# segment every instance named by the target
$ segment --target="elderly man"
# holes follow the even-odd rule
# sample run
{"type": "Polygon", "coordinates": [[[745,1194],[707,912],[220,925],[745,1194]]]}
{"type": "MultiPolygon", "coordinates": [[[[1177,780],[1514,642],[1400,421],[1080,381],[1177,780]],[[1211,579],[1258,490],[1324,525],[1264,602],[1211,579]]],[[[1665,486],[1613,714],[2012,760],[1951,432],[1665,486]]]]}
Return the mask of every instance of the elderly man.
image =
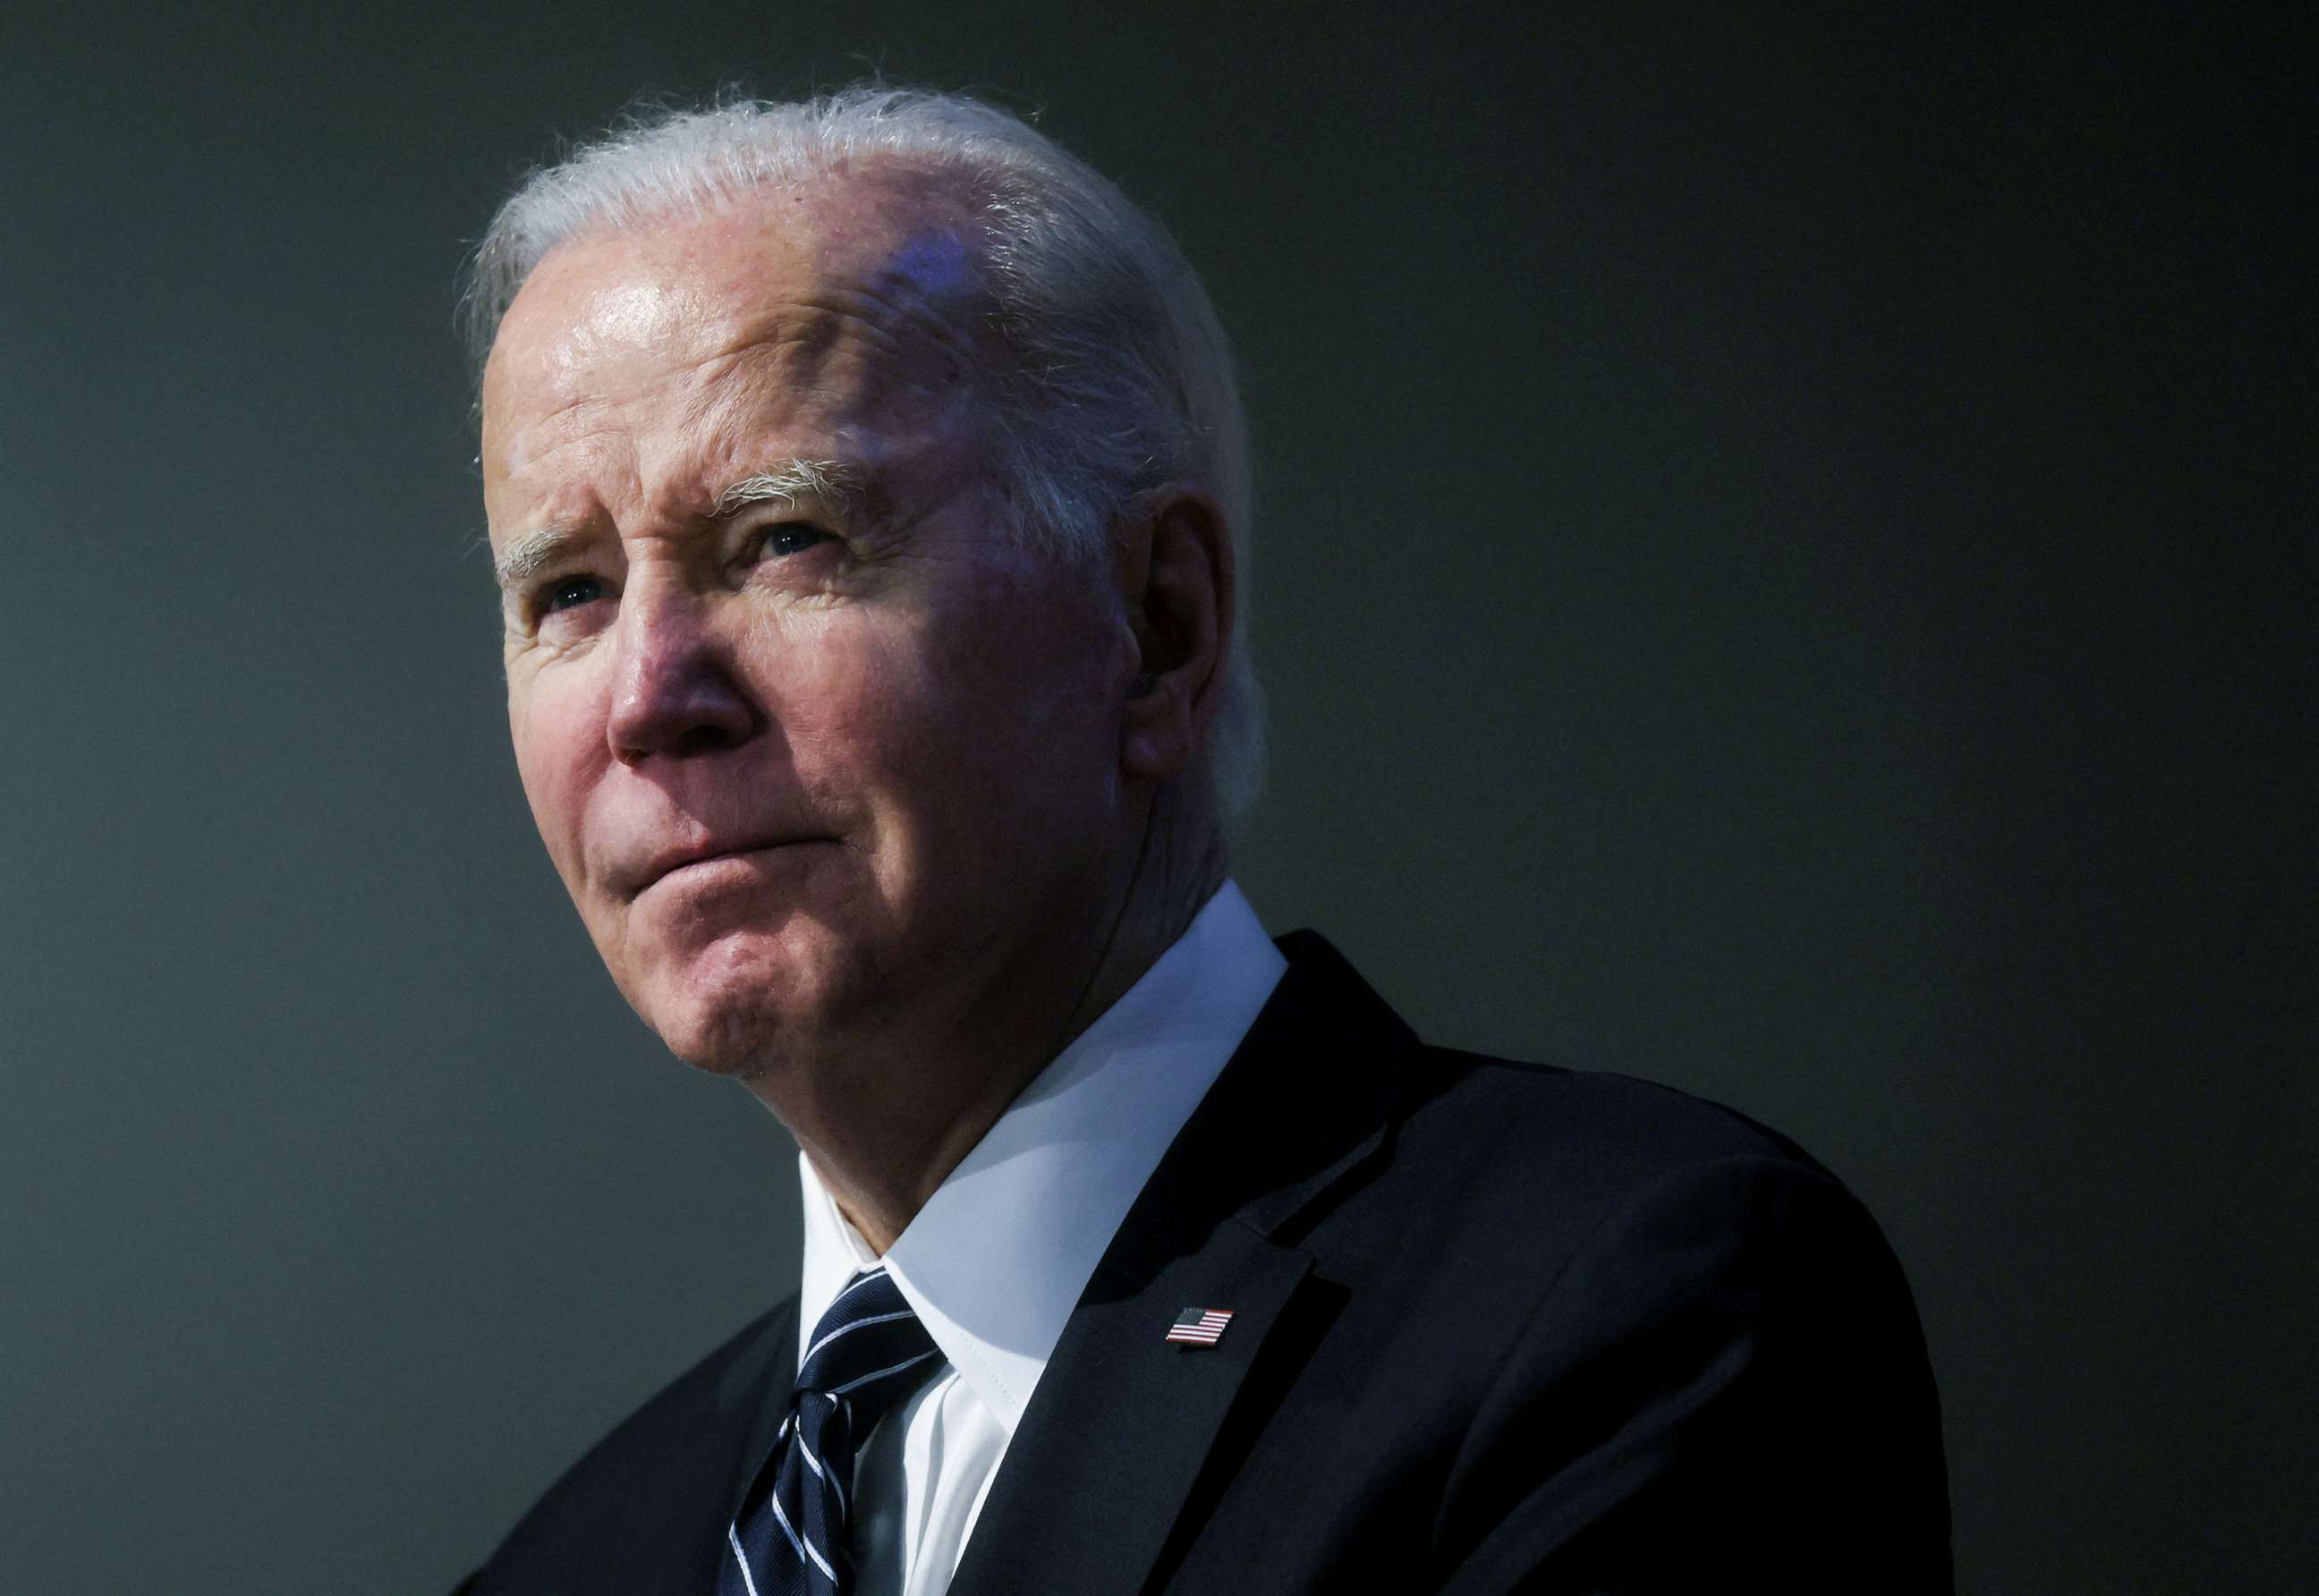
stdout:
{"type": "Polygon", "coordinates": [[[621,992],[680,1058],[739,1081],[795,1135],[806,1215],[802,1291],[709,1355],[579,1461],[464,1588],[477,1592],[1106,1592],[1662,1589],[1699,1577],[1854,1589],[1945,1586],[1948,1528],[1936,1404],[1906,1285],[1869,1217],[1795,1146],[1730,1113],[1627,1079],[1509,1064],[1426,1048],[1316,936],[1268,941],[1225,873],[1225,826],[1253,788],[1258,706],[1244,642],[1248,470],[1227,347],[1203,291],[1167,237],[1091,170],[1015,119],[962,99],[864,89],[800,105],[740,104],[654,118],[533,176],[501,213],[477,259],[485,497],[504,604],[512,742],[546,847],[621,992]]]}

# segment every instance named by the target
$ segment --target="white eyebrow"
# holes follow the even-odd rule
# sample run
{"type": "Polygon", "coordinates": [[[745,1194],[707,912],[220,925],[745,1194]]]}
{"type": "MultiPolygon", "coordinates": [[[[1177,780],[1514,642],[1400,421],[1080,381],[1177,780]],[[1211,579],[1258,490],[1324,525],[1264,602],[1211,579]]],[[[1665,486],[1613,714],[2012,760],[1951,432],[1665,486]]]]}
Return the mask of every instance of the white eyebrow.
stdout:
{"type": "Polygon", "coordinates": [[[566,528],[550,527],[528,534],[512,540],[495,560],[495,577],[502,591],[513,591],[536,573],[556,560],[581,541],[581,536],[566,528]]]}
{"type": "Polygon", "coordinates": [[[820,501],[835,508],[844,507],[861,489],[860,472],[842,461],[792,459],[729,485],[717,498],[711,514],[721,518],[749,505],[762,502],[793,504],[801,500],[820,501]]]}

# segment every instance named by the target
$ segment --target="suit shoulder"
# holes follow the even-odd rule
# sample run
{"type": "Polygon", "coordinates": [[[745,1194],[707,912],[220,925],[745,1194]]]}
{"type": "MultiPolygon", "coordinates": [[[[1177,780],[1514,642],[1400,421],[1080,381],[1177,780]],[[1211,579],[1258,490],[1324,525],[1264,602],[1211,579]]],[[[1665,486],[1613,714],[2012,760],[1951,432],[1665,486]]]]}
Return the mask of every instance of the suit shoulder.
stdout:
{"type": "Polygon", "coordinates": [[[1619,1075],[1527,1064],[1421,1045],[1397,1060],[1399,1106],[1390,1132],[1390,1153],[1373,1186],[1350,1204],[1374,1219],[1422,1225],[1437,1260],[1490,1267],[1500,1281],[1528,1273],[1543,1284],[1593,1238],[1616,1232],[1640,1214],[1730,1246],[1743,1241],[1816,1252],[1822,1262],[1882,1263],[1890,1250],[1873,1218],[1848,1187],[1794,1141],[1737,1111],[1665,1086],[1619,1075]],[[1782,1215],[1818,1216],[1799,1226],[1782,1215]]]}
{"type": "Polygon", "coordinates": [[[1510,1173],[1548,1168],[1647,1179],[1654,1173],[1726,1159],[1760,1159],[1827,1174],[1797,1143],[1736,1111],[1666,1087],[1627,1076],[1520,1062],[1425,1043],[1324,937],[1301,930],[1278,939],[1290,969],[1247,1046],[1260,1038],[1281,1058],[1320,1063],[1327,1073],[1306,1078],[1332,1095],[1378,1088],[1378,1105],[1411,1158],[1435,1152],[1473,1167],[1502,1167],[1510,1173]]]}
{"type": "Polygon", "coordinates": [[[1736,1159],[1785,1165],[1832,1180],[1825,1168],[1793,1140],[1732,1108],[1664,1085],[1620,1074],[1517,1061],[1421,1044],[1401,1074],[1410,1105],[1401,1132],[1421,1147],[1447,1138],[1474,1152],[1496,1146],[1520,1152],[1512,1167],[1536,1168],[1556,1163],[1645,1181],[1684,1168],[1736,1159]]]}
{"type": "Polygon", "coordinates": [[[1647,1339],[1689,1317],[1722,1312],[1744,1298],[1761,1311],[1760,1322],[1814,1314],[1857,1326],[1863,1341],[1930,1391],[1913,1301],[1888,1240],[1858,1196],[1793,1141],[1732,1109],[1669,1087],[1624,1076],[1531,1065],[1421,1045],[1402,1058],[1405,1109],[1393,1128],[1391,1155],[1373,1184],[1347,1204],[1345,1235],[1388,1232],[1416,1237],[1369,1278],[1421,1279],[1473,1325],[1472,1344],[1510,1346],[1518,1334],[1647,1339]]]}
{"type": "Polygon", "coordinates": [[[1856,1195],[1791,1140],[1725,1106],[1628,1077],[1549,1070],[1462,1055],[1426,1060],[1448,1080],[1408,1123],[1409,1146],[1439,1182],[1462,1144],[1487,1141],[1455,1213],[1431,1231],[1436,1249],[1458,1259],[1435,1293],[1451,1299],[1474,1348],[1472,1406],[1443,1496],[1441,1545],[1455,1548],[1477,1588],[1506,1588],[1549,1556],[1573,1588],[1633,1581],[1653,1589],[1704,1583],[1686,1560],[1708,1555],[1795,1569],[1807,1588],[1843,1588],[1833,1570],[1890,1564],[1890,1589],[1946,1588],[1949,1525],[1939,1402],[1912,1294],[1885,1236],[1856,1195]],[[1620,1512],[1683,1530],[1626,1540],[1620,1512]],[[1596,1512],[1584,1531],[1545,1539],[1533,1532],[1596,1512]],[[1541,1456],[1570,1458],[1560,1474],[1540,1472],[1541,1456]]]}

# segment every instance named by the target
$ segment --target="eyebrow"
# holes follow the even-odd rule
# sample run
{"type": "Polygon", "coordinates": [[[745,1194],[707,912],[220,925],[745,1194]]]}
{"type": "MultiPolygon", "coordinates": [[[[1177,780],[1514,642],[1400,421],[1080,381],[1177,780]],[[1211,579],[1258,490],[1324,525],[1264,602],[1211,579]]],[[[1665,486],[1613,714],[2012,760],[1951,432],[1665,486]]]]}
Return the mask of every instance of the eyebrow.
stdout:
{"type": "Polygon", "coordinates": [[[514,538],[494,561],[495,579],[503,591],[512,591],[535,573],[561,558],[582,540],[582,535],[567,527],[548,527],[514,538]]]}
{"type": "MultiPolygon", "coordinates": [[[[769,502],[788,505],[814,500],[837,509],[851,507],[863,491],[865,473],[849,462],[797,458],[780,462],[766,470],[736,481],[717,493],[708,513],[712,518],[727,517],[751,505],[769,502]]],[[[562,559],[589,538],[585,531],[569,527],[549,527],[514,538],[494,561],[496,583],[504,591],[512,591],[542,570],[562,559]]]]}
{"type": "Polygon", "coordinates": [[[801,500],[818,500],[834,508],[848,507],[858,496],[864,486],[862,471],[846,461],[797,459],[782,461],[768,471],[742,479],[723,490],[715,500],[711,516],[727,516],[748,505],[763,502],[793,503],[801,500]]]}

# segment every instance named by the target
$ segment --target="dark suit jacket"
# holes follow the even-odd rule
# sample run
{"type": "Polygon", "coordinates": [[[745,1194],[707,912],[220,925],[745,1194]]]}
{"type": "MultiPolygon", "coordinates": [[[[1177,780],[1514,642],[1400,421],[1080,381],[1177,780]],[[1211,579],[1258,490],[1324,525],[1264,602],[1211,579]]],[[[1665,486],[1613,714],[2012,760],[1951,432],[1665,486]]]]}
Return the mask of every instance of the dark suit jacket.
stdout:
{"type": "MultiPolygon", "coordinates": [[[[1097,1267],[1015,1434],[952,1587],[954,1596],[1129,1596],[1129,1592],[1584,1591],[1727,1586],[1885,1591],[1949,1588],[1949,1523],[1936,1398],[1908,1285],[1870,1215],[1793,1143],[1731,1112],[1634,1079],[1514,1064],[1425,1047],[1321,938],[1300,932],[1282,940],[1290,971],[1149,1183],[1097,1267]],[[1162,1336],[1185,1307],[1230,1308],[1234,1318],[1214,1348],[1167,1346],[1162,1336]]],[[[736,1501],[771,1444],[796,1365],[793,1297],[727,1342],[619,1427],[557,1483],[464,1590],[476,1596],[706,1596],[736,1501]]]]}

